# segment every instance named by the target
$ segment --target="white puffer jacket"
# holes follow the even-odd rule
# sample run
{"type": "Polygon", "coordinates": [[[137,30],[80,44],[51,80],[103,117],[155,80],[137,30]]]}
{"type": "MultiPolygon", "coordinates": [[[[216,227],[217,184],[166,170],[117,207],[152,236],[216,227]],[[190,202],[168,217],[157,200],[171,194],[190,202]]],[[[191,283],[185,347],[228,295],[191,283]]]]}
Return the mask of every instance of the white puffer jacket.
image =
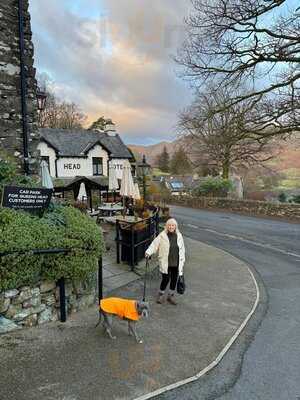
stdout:
{"type": "MultiPolygon", "coordinates": [[[[146,251],[146,255],[150,256],[153,254],[158,252],[158,256],[159,262],[160,272],[167,274],[168,272],[168,260],[170,245],[168,237],[166,231],[162,231],[152,242],[146,251]]],[[[181,233],[176,229],[177,237],[177,242],[179,249],[179,276],[183,275],[183,268],[185,261],[185,248],[183,238],[181,233]]]]}

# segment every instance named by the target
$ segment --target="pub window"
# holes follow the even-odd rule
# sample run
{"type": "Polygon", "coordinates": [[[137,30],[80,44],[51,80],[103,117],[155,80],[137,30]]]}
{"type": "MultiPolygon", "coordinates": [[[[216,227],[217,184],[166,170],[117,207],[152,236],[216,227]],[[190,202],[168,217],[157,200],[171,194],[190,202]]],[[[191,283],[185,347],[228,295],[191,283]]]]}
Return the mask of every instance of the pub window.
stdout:
{"type": "Polygon", "coordinates": [[[136,175],[136,166],[133,164],[131,164],[131,171],[133,176],[135,177],[136,175]]]}
{"type": "Polygon", "coordinates": [[[43,156],[42,155],[41,160],[46,161],[46,162],[48,166],[49,173],[51,174],[50,169],[50,163],[49,156],[43,156]]]}
{"type": "Polygon", "coordinates": [[[102,158],[94,157],[92,158],[93,166],[93,175],[95,176],[99,175],[103,175],[103,162],[102,158]]]}

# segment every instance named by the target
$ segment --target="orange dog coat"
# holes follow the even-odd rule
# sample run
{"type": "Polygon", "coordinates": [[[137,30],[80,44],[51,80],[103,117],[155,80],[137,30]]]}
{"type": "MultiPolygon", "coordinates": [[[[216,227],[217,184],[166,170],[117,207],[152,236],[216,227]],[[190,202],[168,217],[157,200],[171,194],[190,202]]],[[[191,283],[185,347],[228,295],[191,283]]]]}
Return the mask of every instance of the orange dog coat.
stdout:
{"type": "Polygon", "coordinates": [[[120,298],[115,298],[111,297],[111,298],[102,299],[100,302],[100,309],[101,309],[106,312],[109,313],[117,315],[121,319],[125,318],[131,320],[137,321],[140,318],[137,312],[136,307],[136,302],[135,300],[131,300],[120,298]]]}

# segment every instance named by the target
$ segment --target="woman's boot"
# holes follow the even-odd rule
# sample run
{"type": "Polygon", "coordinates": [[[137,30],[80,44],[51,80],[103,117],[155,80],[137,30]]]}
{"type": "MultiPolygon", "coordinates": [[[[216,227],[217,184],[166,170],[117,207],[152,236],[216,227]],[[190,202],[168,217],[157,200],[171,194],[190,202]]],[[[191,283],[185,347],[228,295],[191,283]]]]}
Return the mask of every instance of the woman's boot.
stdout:
{"type": "Polygon", "coordinates": [[[167,296],[167,300],[170,304],[174,305],[177,305],[177,302],[175,298],[174,293],[169,293],[168,298],[167,296]]]}
{"type": "Polygon", "coordinates": [[[160,291],[158,294],[156,302],[159,304],[163,304],[165,301],[164,292],[160,291]]]}

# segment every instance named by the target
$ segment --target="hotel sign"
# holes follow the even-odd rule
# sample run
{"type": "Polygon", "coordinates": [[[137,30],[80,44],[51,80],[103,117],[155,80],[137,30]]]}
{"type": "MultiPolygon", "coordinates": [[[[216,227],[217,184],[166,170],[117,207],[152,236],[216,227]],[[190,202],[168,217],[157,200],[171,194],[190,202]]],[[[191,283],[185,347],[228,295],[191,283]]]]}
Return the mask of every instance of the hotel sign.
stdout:
{"type": "Polygon", "coordinates": [[[77,170],[81,169],[81,165],[78,163],[74,164],[76,163],[67,163],[65,164],[64,165],[64,170],[77,170]]]}
{"type": "Polygon", "coordinates": [[[2,204],[3,207],[22,210],[27,211],[33,213],[41,212],[45,210],[49,205],[51,198],[53,190],[52,189],[38,188],[34,188],[11,186],[5,186],[3,191],[2,204]]]}
{"type": "Polygon", "coordinates": [[[109,165],[109,169],[113,169],[116,175],[117,180],[118,179],[122,179],[123,171],[124,168],[131,168],[129,161],[126,159],[114,159],[110,161],[109,165]]]}

